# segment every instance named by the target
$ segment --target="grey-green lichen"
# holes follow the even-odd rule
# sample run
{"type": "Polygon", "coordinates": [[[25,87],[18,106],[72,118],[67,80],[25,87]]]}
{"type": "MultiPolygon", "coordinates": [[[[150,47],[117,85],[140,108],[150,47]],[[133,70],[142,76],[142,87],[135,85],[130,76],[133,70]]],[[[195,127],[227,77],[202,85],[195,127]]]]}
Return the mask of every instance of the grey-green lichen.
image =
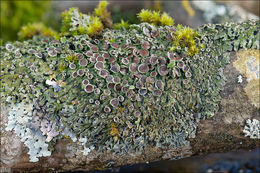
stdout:
{"type": "Polygon", "coordinates": [[[260,139],[260,124],[258,120],[256,119],[250,120],[252,119],[247,119],[246,123],[244,127],[243,132],[245,134],[246,138],[247,136],[253,139],[260,139]]]}
{"type": "MultiPolygon", "coordinates": [[[[173,51],[170,48],[174,39],[175,26],[156,27],[145,23],[130,26],[129,30],[113,30],[109,29],[103,30],[99,37],[91,39],[86,35],[70,36],[64,37],[59,41],[48,38],[35,37],[31,40],[20,42],[9,43],[1,48],[1,100],[12,106],[14,111],[17,106],[33,105],[29,113],[18,116],[18,112],[9,113],[9,122],[6,129],[12,130],[12,124],[22,124],[28,131],[34,123],[33,133],[39,132],[42,137],[44,146],[48,142],[50,151],[56,140],[65,136],[81,143],[84,147],[83,154],[87,154],[95,148],[98,152],[109,151],[121,154],[135,150],[137,154],[142,153],[144,148],[148,144],[159,147],[166,147],[175,148],[189,145],[187,137],[195,137],[197,121],[213,116],[218,110],[218,104],[221,98],[220,93],[225,83],[223,72],[224,66],[228,63],[229,51],[237,50],[241,48],[259,48],[259,21],[248,21],[240,24],[205,25],[197,30],[196,44],[201,47],[198,54],[192,57],[187,54],[185,47],[180,47],[173,51]],[[23,120],[19,122],[18,117],[23,120]]],[[[29,142],[27,146],[31,148],[29,153],[32,161],[37,161],[37,157],[46,156],[47,149],[41,155],[35,147],[37,143],[29,142]]],[[[23,140],[29,140],[33,134],[23,140]]]]}

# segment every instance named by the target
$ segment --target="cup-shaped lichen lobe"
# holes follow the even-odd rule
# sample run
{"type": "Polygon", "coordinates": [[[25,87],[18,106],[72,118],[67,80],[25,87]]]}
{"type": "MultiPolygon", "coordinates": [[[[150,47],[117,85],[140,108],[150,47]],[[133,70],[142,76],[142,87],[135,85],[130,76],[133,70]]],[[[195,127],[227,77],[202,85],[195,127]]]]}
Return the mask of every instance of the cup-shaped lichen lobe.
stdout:
{"type": "MultiPolygon", "coordinates": [[[[95,39],[91,39],[85,35],[63,37],[59,42],[51,39],[36,37],[23,43],[17,42],[1,47],[1,58],[6,66],[2,66],[0,80],[5,81],[2,89],[3,93],[2,98],[6,99],[9,96],[13,98],[12,103],[19,103],[23,100],[27,100],[44,113],[46,119],[56,123],[57,128],[62,129],[58,124],[62,124],[78,138],[87,137],[86,147],[95,146],[100,152],[105,149],[120,153],[124,153],[134,149],[141,151],[146,144],[163,147],[167,146],[180,147],[188,144],[187,137],[194,137],[196,127],[196,123],[199,119],[211,116],[218,110],[219,94],[224,84],[223,68],[228,62],[228,56],[222,53],[230,50],[229,42],[235,50],[239,41],[233,34],[224,35],[230,28],[239,35],[240,31],[233,27],[222,25],[207,25],[199,29],[196,39],[196,47],[202,47],[197,55],[191,57],[184,46],[171,51],[172,43],[165,39],[169,37],[174,40],[172,27],[156,27],[145,23],[137,25],[131,25],[129,30],[103,30],[100,36],[95,39]],[[222,37],[230,40],[230,42],[221,41],[222,37]],[[18,56],[17,49],[19,49],[22,56],[18,56]],[[27,75],[30,79],[22,77],[27,75]]],[[[250,22],[243,24],[244,28],[251,26],[250,30],[257,30],[256,22],[250,22]]],[[[253,37],[248,43],[239,45],[253,47],[256,41],[253,37]]]]}

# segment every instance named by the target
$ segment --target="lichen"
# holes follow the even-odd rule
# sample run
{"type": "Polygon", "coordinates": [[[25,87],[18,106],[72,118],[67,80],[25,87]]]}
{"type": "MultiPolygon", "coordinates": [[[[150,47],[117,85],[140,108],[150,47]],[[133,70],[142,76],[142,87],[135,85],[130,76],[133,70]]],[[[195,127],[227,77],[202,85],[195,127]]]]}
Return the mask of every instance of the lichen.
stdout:
{"type": "Polygon", "coordinates": [[[253,139],[260,139],[260,124],[258,120],[256,119],[250,120],[252,119],[248,119],[246,122],[246,125],[244,126],[243,133],[245,134],[246,138],[247,136],[253,139]]]}
{"type": "Polygon", "coordinates": [[[165,148],[163,147],[177,148],[189,145],[188,137],[195,137],[197,124],[200,120],[213,116],[218,110],[218,104],[221,98],[219,93],[223,88],[225,81],[223,70],[228,61],[229,54],[225,52],[239,49],[240,42],[242,47],[253,48],[256,38],[236,40],[238,36],[242,31],[236,27],[250,28],[243,31],[244,35],[258,30],[258,22],[250,21],[242,24],[206,25],[196,30],[197,34],[194,38],[194,44],[198,47],[205,44],[194,56],[187,53],[187,45],[181,46],[175,50],[171,50],[172,44],[176,30],[176,26],[156,26],[145,23],[130,26],[128,30],[118,30],[108,29],[102,30],[99,36],[92,38],[85,34],[81,35],[61,37],[60,41],[49,38],[35,37],[31,40],[20,42],[9,43],[1,47],[0,55],[2,64],[0,79],[2,83],[1,94],[2,101],[7,100],[6,104],[17,105],[30,105],[31,111],[30,116],[18,116],[16,111],[9,114],[8,130],[21,126],[31,130],[25,132],[18,129],[17,133],[30,139],[26,144],[30,148],[29,152],[32,161],[37,161],[38,157],[50,155],[45,145],[53,146],[56,140],[67,137],[80,142],[83,146],[83,154],[87,154],[93,150],[100,152],[109,151],[120,154],[134,151],[138,154],[142,154],[145,146],[150,145],[165,148]],[[28,136],[40,136],[37,142],[28,136]],[[37,151],[43,145],[44,151],[37,151]]]}

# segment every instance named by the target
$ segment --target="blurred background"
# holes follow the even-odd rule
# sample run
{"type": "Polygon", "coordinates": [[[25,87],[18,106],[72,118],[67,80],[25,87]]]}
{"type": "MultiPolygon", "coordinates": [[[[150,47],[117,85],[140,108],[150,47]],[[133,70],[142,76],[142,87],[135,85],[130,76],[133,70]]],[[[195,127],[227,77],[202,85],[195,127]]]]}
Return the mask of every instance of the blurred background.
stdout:
{"type": "MultiPolygon", "coordinates": [[[[111,13],[111,17],[114,23],[120,22],[122,19],[130,24],[136,24],[141,22],[136,15],[143,9],[149,9],[167,12],[175,20],[175,24],[181,24],[193,27],[197,27],[207,23],[213,23],[236,22],[252,19],[259,19],[260,14],[259,5],[259,0],[234,1],[230,0],[195,0],[191,1],[187,0],[161,1],[148,0],[142,1],[129,1],[125,0],[119,1],[109,1],[108,9],[111,13]]],[[[92,13],[99,1],[45,1],[47,0],[37,1],[32,0],[28,1],[2,0],[0,2],[1,15],[0,26],[1,26],[0,37],[1,44],[9,41],[22,40],[21,36],[19,37],[18,33],[23,26],[30,24],[37,23],[50,28],[58,33],[61,28],[61,13],[66,10],[72,7],[77,7],[84,14],[92,13]]],[[[205,156],[197,156],[175,161],[163,161],[146,164],[142,164],[126,166],[112,170],[98,171],[96,172],[109,172],[113,171],[118,172],[206,172],[210,173],[215,172],[246,172],[244,173],[256,172],[260,172],[259,159],[260,149],[250,151],[245,151],[233,152],[222,154],[212,154],[205,156]]]]}
{"type": "MultiPolygon", "coordinates": [[[[195,0],[189,1],[189,0],[161,1],[156,0],[134,1],[123,0],[121,1],[110,1],[108,0],[109,4],[108,8],[111,13],[113,22],[116,23],[121,21],[121,18],[131,24],[140,22],[136,16],[136,13],[140,12],[141,9],[148,9],[164,11],[174,18],[176,24],[183,24],[192,27],[197,27],[205,23],[222,23],[228,21],[233,21],[235,22],[250,19],[255,19],[259,17],[259,0],[236,1],[228,0],[209,0],[205,1],[195,0]]],[[[56,31],[60,31],[61,23],[61,18],[60,13],[72,7],[78,7],[82,13],[91,13],[100,1],[49,1],[45,0],[39,1],[34,0],[26,1],[21,0],[17,1],[13,0],[1,0],[1,32],[0,38],[2,42],[17,40],[19,39],[17,34],[24,25],[35,23],[35,22],[44,24],[46,26],[51,28],[56,31]]]]}

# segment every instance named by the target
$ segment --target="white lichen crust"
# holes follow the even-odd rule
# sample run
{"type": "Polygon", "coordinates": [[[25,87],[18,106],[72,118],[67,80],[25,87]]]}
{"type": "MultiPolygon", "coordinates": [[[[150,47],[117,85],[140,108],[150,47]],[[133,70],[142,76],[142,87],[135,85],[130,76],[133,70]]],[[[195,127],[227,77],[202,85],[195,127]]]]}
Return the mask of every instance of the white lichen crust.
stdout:
{"type": "Polygon", "coordinates": [[[253,139],[260,139],[260,125],[259,120],[255,119],[251,120],[252,119],[248,119],[246,122],[246,124],[244,128],[243,132],[247,138],[248,137],[249,137],[253,139]]]}

